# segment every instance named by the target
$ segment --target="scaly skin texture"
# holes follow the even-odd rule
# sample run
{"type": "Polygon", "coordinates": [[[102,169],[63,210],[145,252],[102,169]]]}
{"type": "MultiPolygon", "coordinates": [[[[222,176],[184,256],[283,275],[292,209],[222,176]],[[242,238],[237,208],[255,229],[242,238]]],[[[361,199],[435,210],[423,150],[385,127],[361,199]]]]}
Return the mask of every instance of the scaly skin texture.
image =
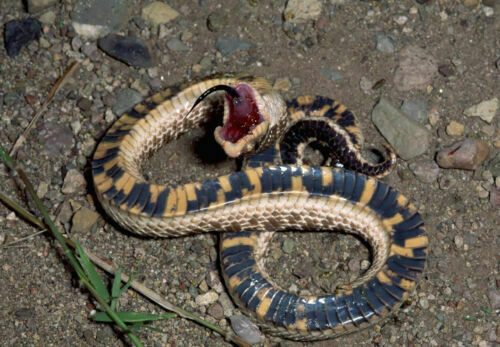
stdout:
{"type": "MultiPolygon", "coordinates": [[[[321,136],[332,131],[338,139],[332,149],[336,156],[330,160],[375,176],[386,174],[394,164],[393,154],[389,151],[389,158],[380,164],[371,164],[363,160],[358,152],[361,139],[357,125],[343,106],[330,100],[331,104],[308,102],[315,97],[298,98],[297,105],[291,104],[288,118],[283,101],[263,79],[245,78],[211,79],[194,85],[167,99],[160,93],[138,105],[115,123],[101,141],[94,156],[93,173],[96,194],[106,212],[125,228],[138,234],[158,236],[177,236],[206,231],[228,232],[221,237],[221,261],[223,275],[232,298],[269,333],[299,340],[310,340],[334,337],[364,328],[386,317],[407,298],[424,268],[428,242],[423,222],[413,205],[402,195],[383,183],[359,173],[338,168],[305,166],[286,162],[281,154],[291,150],[273,146],[286,130],[298,124],[298,119],[315,120],[317,116],[329,118],[308,139],[326,142],[321,136]],[[140,173],[140,162],[164,143],[199,125],[217,105],[224,104],[227,119],[227,101],[222,93],[210,94],[186,117],[194,102],[207,90],[216,85],[228,85],[234,88],[243,82],[253,89],[259,111],[264,115],[264,121],[243,139],[237,149],[241,154],[267,148],[266,154],[250,158],[247,167],[241,171],[202,182],[195,182],[177,186],[163,186],[146,182],[140,173]],[[341,229],[358,234],[369,243],[374,255],[371,268],[341,293],[319,296],[299,296],[286,293],[269,278],[262,264],[262,259],[267,242],[274,231],[289,230],[326,230],[341,229]],[[335,148],[344,143],[345,148],[335,148]]],[[[226,145],[222,144],[224,149],[228,148],[230,157],[235,147],[233,143],[226,145]]],[[[293,147],[290,143],[285,136],[279,143],[293,147]]]]}

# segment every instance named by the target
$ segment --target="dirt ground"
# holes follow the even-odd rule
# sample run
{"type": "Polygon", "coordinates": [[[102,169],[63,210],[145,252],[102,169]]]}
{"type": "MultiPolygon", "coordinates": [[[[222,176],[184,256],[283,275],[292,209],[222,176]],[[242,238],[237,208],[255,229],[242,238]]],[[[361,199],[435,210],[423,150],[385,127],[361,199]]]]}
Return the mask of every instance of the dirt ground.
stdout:
{"type": "MultiPolygon", "coordinates": [[[[77,47],[69,13],[77,1],[67,0],[48,8],[57,16],[52,23],[42,25],[42,38],[31,43],[15,58],[8,57],[0,37],[0,145],[9,150],[45,100],[56,79],[66,70],[71,57],[82,63],[37,122],[17,156],[52,214],[63,213],[60,224],[92,252],[123,266],[130,273],[140,263],[139,279],[170,301],[230,330],[229,316],[239,312],[221,291],[216,301],[207,306],[198,305],[194,298],[212,289],[221,280],[217,257],[217,233],[174,239],[145,239],[120,230],[99,208],[96,222],[88,227],[75,225],[74,215],[81,209],[96,211],[89,170],[93,147],[116,117],[111,110],[115,104],[114,95],[124,88],[133,88],[144,96],[219,72],[243,72],[268,78],[272,83],[284,78],[283,96],[288,100],[303,94],[327,95],[347,105],[360,121],[366,145],[377,147],[385,141],[371,121],[370,113],[380,97],[385,97],[397,108],[405,100],[419,99],[438,112],[435,123],[424,122],[432,134],[431,150],[407,162],[398,158],[397,168],[383,180],[414,201],[427,225],[430,247],[426,271],[410,300],[384,324],[333,340],[311,343],[317,346],[343,345],[490,346],[500,342],[498,313],[500,290],[499,259],[499,211],[481,191],[489,177],[482,172],[498,173],[499,157],[498,151],[499,115],[490,123],[463,115],[466,108],[499,96],[500,2],[465,7],[462,1],[445,0],[423,1],[323,1],[318,18],[294,25],[284,22],[284,1],[167,0],[180,16],[156,31],[141,19],[141,10],[149,1],[130,0],[129,19],[122,32],[132,34],[148,44],[154,57],[153,70],[130,67],[99,51],[85,53],[84,45],[95,40],[81,38],[82,48],[77,47]],[[434,160],[436,151],[464,137],[483,139],[489,145],[490,154],[476,171],[439,169],[438,179],[426,184],[416,177],[408,165],[420,159],[434,160]],[[440,65],[451,67],[451,76],[436,72],[424,90],[401,91],[393,80],[402,49],[408,46],[419,46],[440,65]],[[86,188],[69,195],[60,191],[66,175],[74,168],[87,179],[86,188]],[[225,56],[217,50],[217,38],[230,36],[253,45],[225,56]],[[376,48],[376,35],[386,35],[394,48],[386,53],[376,48]],[[444,129],[452,120],[464,126],[463,135],[449,136],[444,129]],[[380,81],[377,88],[362,91],[361,80],[380,81]],[[189,49],[185,50],[166,45],[172,38],[178,38],[189,49]],[[215,29],[206,27],[209,19],[215,22],[215,29]]],[[[88,317],[95,304],[78,284],[50,235],[43,234],[12,244],[37,230],[16,216],[5,205],[0,207],[0,341],[5,345],[125,345],[129,342],[110,326],[93,323],[88,317]]],[[[350,236],[333,233],[292,233],[276,235],[268,253],[267,269],[281,286],[300,292],[321,293],[330,289],[329,281],[349,281],[353,269],[369,257],[367,246],[350,236]]],[[[146,164],[143,172],[153,180],[169,183],[202,179],[235,170],[235,163],[224,158],[215,161],[204,159],[203,131],[196,131],[165,147],[146,164]]],[[[145,345],[196,346],[228,345],[223,338],[190,321],[175,318],[154,325],[166,333],[143,330],[138,334],[145,345]]],[[[159,313],[163,311],[131,290],[119,301],[122,309],[159,313]]],[[[0,24],[28,16],[20,0],[5,0],[0,3],[0,24]]],[[[0,163],[0,191],[22,202],[26,197],[0,163]]],[[[263,345],[298,346],[303,344],[264,336],[263,345]]]]}

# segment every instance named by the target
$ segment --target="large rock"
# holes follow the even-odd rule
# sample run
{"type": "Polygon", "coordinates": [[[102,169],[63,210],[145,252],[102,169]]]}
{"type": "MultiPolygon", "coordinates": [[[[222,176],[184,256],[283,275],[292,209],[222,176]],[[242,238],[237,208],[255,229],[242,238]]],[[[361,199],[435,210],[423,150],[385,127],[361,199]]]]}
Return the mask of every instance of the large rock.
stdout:
{"type": "Polygon", "coordinates": [[[466,116],[473,117],[479,117],[488,123],[492,122],[496,114],[499,105],[499,101],[497,97],[487,100],[480,103],[470,107],[465,110],[464,113],[466,116]]]}
{"type": "Polygon", "coordinates": [[[123,36],[115,34],[110,34],[98,40],[99,49],[100,48],[109,55],[129,65],[144,68],[152,67],[152,56],[146,44],[136,37],[130,36],[123,36]]]}
{"type": "Polygon", "coordinates": [[[82,37],[89,39],[96,39],[111,32],[118,31],[123,27],[128,20],[129,16],[129,0],[79,0],[74,4],[74,8],[71,14],[72,24],[76,32],[82,37]]]}
{"type": "Polygon", "coordinates": [[[489,152],[489,148],[487,143],[481,140],[468,138],[459,142],[458,142],[447,148],[442,149],[437,153],[436,160],[439,166],[446,168],[473,170],[480,166],[488,156],[489,152]]]}
{"type": "Polygon", "coordinates": [[[395,73],[394,82],[398,90],[403,91],[408,91],[414,89],[424,90],[431,82],[434,75],[438,69],[435,59],[422,49],[416,46],[409,46],[400,51],[400,60],[399,65],[395,73]]]}
{"type": "Polygon", "coordinates": [[[13,20],[6,23],[4,29],[5,46],[9,57],[13,58],[17,56],[22,48],[32,41],[39,38],[41,30],[41,26],[39,21],[34,18],[26,18],[19,20],[13,20]]]}
{"type": "Polygon", "coordinates": [[[58,0],[26,0],[25,2],[27,10],[30,13],[35,13],[52,6],[56,4],[57,4],[58,0]]]}
{"type": "Polygon", "coordinates": [[[404,160],[408,160],[427,152],[430,146],[431,136],[430,132],[416,121],[400,111],[396,108],[386,99],[382,98],[372,111],[372,121],[387,140],[394,148],[397,154],[404,160]]]}

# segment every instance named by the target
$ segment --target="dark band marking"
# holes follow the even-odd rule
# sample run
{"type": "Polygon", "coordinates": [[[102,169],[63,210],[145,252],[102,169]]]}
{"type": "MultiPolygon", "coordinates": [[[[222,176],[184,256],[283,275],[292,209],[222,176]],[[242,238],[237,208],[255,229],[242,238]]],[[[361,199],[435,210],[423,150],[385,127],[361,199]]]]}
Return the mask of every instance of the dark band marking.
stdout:
{"type": "Polygon", "coordinates": [[[370,320],[375,314],[374,310],[368,305],[367,301],[363,298],[362,294],[361,289],[360,287],[356,287],[353,291],[353,301],[356,305],[366,321],[370,321],[370,320]]]}
{"type": "Polygon", "coordinates": [[[163,191],[159,193],[157,199],[155,208],[153,214],[152,212],[152,217],[158,217],[162,216],[165,212],[167,205],[167,198],[170,192],[170,188],[166,187],[163,191]]]}
{"type": "Polygon", "coordinates": [[[351,322],[356,326],[358,326],[365,321],[366,321],[360,310],[357,305],[353,294],[352,294],[344,296],[345,301],[350,318],[351,322]]]}
{"type": "Polygon", "coordinates": [[[337,301],[336,311],[342,326],[345,326],[349,324],[352,324],[352,321],[348,312],[346,303],[345,302],[345,297],[344,295],[340,295],[336,297],[337,301]]]}
{"type": "Polygon", "coordinates": [[[384,305],[373,292],[368,283],[366,283],[362,285],[362,294],[366,299],[367,304],[368,304],[375,313],[380,316],[382,313],[384,309],[384,305]]]}
{"type": "Polygon", "coordinates": [[[368,284],[375,294],[384,304],[388,309],[390,309],[396,304],[397,300],[391,295],[387,292],[383,286],[378,280],[379,279],[374,278],[368,282],[368,284]]]}
{"type": "Polygon", "coordinates": [[[337,312],[337,308],[336,297],[334,296],[329,296],[325,297],[325,305],[324,303],[326,313],[327,315],[328,324],[331,329],[335,329],[336,328],[340,325],[340,321],[337,312]]]}

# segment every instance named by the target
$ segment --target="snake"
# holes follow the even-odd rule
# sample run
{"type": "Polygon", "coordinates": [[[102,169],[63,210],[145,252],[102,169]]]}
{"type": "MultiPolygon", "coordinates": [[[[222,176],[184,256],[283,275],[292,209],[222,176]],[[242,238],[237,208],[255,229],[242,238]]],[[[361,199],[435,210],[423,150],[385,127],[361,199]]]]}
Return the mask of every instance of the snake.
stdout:
{"type": "Polygon", "coordinates": [[[174,237],[213,231],[222,232],[220,240],[220,264],[226,287],[234,302],[268,334],[294,340],[306,341],[332,338],[360,330],[382,321],[395,312],[414,290],[425,266],[428,244],[425,225],[414,204],[402,194],[378,179],[394,167],[396,157],[390,146],[386,146],[386,156],[379,164],[365,160],[361,154],[362,138],[357,121],[345,106],[329,98],[316,96],[301,96],[287,103],[265,78],[230,75],[211,78],[189,85],[174,95],[168,89],[149,97],[122,115],[107,131],[97,146],[92,163],[92,174],[96,195],[105,212],[124,228],[134,233],[156,237],[174,237]],[[264,265],[267,247],[274,232],[287,230],[314,231],[344,231],[358,236],[366,241],[371,251],[371,266],[355,280],[330,294],[320,295],[296,295],[281,288],[268,274],[264,265]],[[203,181],[176,185],[162,185],[148,182],[141,173],[141,163],[164,144],[201,125],[215,112],[222,116],[222,124],[214,129],[214,138],[229,158],[246,158],[241,170],[203,181]],[[304,147],[314,145],[327,150],[322,165],[306,165],[303,158],[304,147]]]}

